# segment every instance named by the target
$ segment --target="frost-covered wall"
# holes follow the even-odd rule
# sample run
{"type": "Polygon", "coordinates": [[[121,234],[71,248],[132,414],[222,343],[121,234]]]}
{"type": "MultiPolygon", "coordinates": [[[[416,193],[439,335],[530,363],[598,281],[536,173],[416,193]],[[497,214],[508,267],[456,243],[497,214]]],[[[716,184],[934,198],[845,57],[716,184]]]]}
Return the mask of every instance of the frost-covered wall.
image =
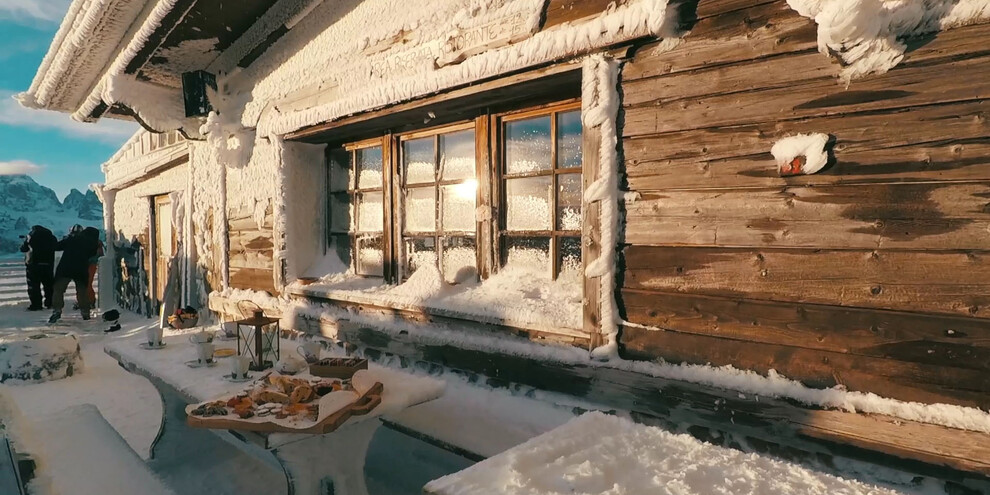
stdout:
{"type": "Polygon", "coordinates": [[[188,164],[183,164],[164,171],[158,175],[154,176],[118,191],[113,205],[114,229],[120,239],[130,239],[135,236],[146,235],[149,231],[151,214],[149,197],[185,190],[190,169],[188,164]]]}
{"type": "Polygon", "coordinates": [[[232,73],[221,83],[229,94],[249,93],[251,97],[231,98],[228,105],[219,105],[221,115],[227,111],[226,122],[237,118],[244,127],[257,128],[260,136],[278,135],[309,125],[463,84],[582,53],[641,36],[669,33],[672,23],[664,0],[636,0],[608,10],[593,18],[538,30],[544,3],[527,0],[477,0],[431,1],[428,6],[412,9],[399,0],[370,0],[356,3],[322,2],[246,70],[234,69],[235,59],[211,68],[232,73]],[[518,31],[517,42],[471,54],[459,63],[445,64],[451,55],[449,41],[456,33],[489,24],[510,24],[518,31]]]}
{"type": "Polygon", "coordinates": [[[282,170],[285,186],[276,199],[276,219],[275,226],[276,250],[283,249],[282,253],[276,252],[276,258],[283,257],[286,269],[285,281],[291,281],[303,275],[324,253],[325,246],[326,212],[325,184],[326,172],[324,156],[325,146],[289,142],[282,144],[282,170]],[[284,234],[283,248],[278,246],[278,239],[284,234]],[[279,216],[280,204],[284,211],[284,216],[279,216]]]}

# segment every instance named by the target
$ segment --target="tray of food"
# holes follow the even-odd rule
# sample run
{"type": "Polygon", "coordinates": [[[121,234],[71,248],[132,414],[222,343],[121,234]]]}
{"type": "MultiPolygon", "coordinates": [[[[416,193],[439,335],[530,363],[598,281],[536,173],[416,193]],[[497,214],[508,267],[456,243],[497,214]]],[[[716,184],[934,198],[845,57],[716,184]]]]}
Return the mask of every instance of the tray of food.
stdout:
{"type": "Polygon", "coordinates": [[[357,372],[368,368],[368,363],[367,359],[355,358],[324,358],[314,363],[310,364],[309,370],[312,375],[320,377],[335,378],[345,379],[350,378],[357,372]]]}
{"type": "Polygon", "coordinates": [[[377,381],[365,390],[357,390],[350,380],[332,379],[321,377],[295,377],[272,373],[257,380],[238,393],[215,400],[186,406],[187,424],[192,427],[201,428],[242,430],[269,433],[281,432],[323,434],[333,431],[353,416],[367,414],[380,404],[383,385],[377,381]]]}

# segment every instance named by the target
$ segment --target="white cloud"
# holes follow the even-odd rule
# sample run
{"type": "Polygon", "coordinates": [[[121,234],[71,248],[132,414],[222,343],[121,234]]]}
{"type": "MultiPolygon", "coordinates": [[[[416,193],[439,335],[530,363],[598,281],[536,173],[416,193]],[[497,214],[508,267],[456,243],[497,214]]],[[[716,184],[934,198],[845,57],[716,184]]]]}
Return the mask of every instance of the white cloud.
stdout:
{"type": "Polygon", "coordinates": [[[0,0],[0,19],[8,19],[16,21],[25,21],[49,23],[59,23],[65,15],[71,0],[0,0]]]}
{"type": "Polygon", "coordinates": [[[136,123],[105,118],[96,123],[85,123],[72,120],[67,114],[52,111],[23,108],[17,101],[12,98],[13,92],[0,90],[0,124],[15,127],[24,127],[39,130],[52,130],[70,137],[95,139],[106,143],[118,145],[127,140],[138,128],[136,123]]]}
{"type": "Polygon", "coordinates": [[[14,160],[12,161],[0,161],[0,176],[5,175],[31,175],[39,173],[42,169],[41,166],[26,160],[14,160]]]}

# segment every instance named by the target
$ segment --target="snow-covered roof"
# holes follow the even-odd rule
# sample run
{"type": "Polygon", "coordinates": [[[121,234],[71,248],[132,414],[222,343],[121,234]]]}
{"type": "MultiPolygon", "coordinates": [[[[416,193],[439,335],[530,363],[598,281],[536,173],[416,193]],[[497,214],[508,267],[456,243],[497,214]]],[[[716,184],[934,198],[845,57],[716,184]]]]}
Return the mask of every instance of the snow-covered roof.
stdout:
{"type": "Polygon", "coordinates": [[[28,90],[16,96],[24,107],[71,112],[76,112],[98,83],[110,61],[118,54],[124,41],[132,35],[132,27],[144,11],[148,0],[73,0],[61,25],[28,90]]]}

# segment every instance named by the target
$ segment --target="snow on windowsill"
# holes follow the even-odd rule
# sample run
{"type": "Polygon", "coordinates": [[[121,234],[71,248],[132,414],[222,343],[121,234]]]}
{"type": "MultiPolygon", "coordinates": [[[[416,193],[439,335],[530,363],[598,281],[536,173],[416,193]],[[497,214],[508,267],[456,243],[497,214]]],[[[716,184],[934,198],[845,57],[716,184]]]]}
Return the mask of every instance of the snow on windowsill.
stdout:
{"type": "Polygon", "coordinates": [[[481,282],[452,285],[443,282],[438,271],[432,267],[422,267],[401,285],[384,284],[381,279],[361,277],[351,273],[329,275],[310,285],[295,282],[287,288],[291,294],[404,310],[423,312],[433,315],[567,335],[583,338],[587,336],[581,329],[581,286],[573,280],[558,279],[554,282],[526,270],[504,270],[481,282]]]}

